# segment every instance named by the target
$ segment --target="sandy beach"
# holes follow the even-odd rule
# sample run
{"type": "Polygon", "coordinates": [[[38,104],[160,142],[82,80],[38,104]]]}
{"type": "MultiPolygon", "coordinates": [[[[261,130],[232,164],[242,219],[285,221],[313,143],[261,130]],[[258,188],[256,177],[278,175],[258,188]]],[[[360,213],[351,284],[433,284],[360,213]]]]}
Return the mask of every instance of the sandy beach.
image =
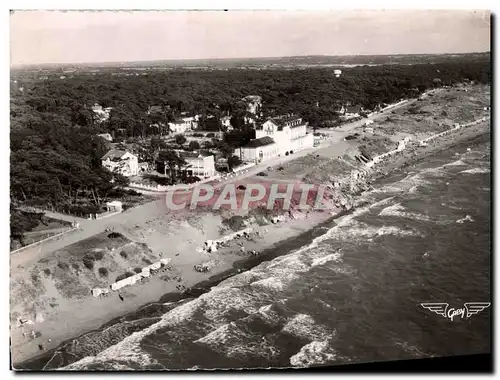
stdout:
{"type": "MultiPolygon", "coordinates": [[[[74,338],[99,327],[111,320],[152,302],[156,302],[167,293],[181,293],[212,277],[232,269],[235,263],[255,258],[251,251],[261,252],[309,230],[340,213],[342,208],[303,214],[276,224],[261,225],[252,222],[253,233],[249,237],[237,239],[215,252],[207,252],[202,249],[206,240],[219,238],[231,232],[227,227],[223,230],[223,216],[219,213],[195,213],[186,211],[184,216],[167,212],[163,198],[136,209],[128,210],[120,215],[120,220],[110,220],[105,226],[137,245],[144,245],[145,255],[152,261],[167,258],[171,259],[170,268],[142,283],[124,288],[119,292],[113,292],[106,298],[93,298],[90,293],[67,297],[45,275],[40,280],[46,293],[33,305],[29,304],[31,297],[23,297],[27,283],[33,276],[33,264],[38,271],[52,259],[33,255],[24,260],[21,255],[11,259],[11,343],[13,362],[19,363],[51,350],[70,338],[74,338]],[[209,272],[197,272],[194,267],[210,260],[214,265],[209,272]],[[20,317],[33,320],[33,324],[16,327],[16,320],[20,317]],[[43,317],[37,319],[38,313],[43,317]]],[[[416,143],[393,158],[377,165],[363,181],[362,186],[394,170],[411,164],[432,153],[489,132],[489,120],[436,140],[426,147],[419,147],[416,143]]],[[[353,148],[356,143],[331,141],[304,159],[322,159],[323,165],[333,172],[340,173],[340,169],[328,163],[336,157],[353,148]]],[[[300,164],[300,159],[288,162],[282,176],[291,181],[300,180],[316,170],[325,174],[323,169],[300,164]]],[[[98,232],[91,229],[81,232],[87,239],[98,232]]],[[[135,264],[125,264],[117,270],[132,270],[135,264]]],[[[268,179],[279,180],[281,173],[273,172],[268,179]]],[[[104,247],[116,256],[115,247],[104,247]]],[[[87,282],[89,291],[93,283],[87,282]]],[[[61,243],[53,242],[58,249],[61,243]]],[[[355,199],[355,194],[351,194],[351,200],[355,199]]],[[[80,243],[75,237],[75,245],[80,243]]],[[[246,181],[252,181],[251,175],[246,181]]]]}
{"type": "Polygon", "coordinates": [[[165,281],[165,275],[160,275],[153,277],[146,282],[125,288],[120,293],[125,301],[120,300],[117,292],[113,293],[108,297],[99,299],[90,296],[79,299],[58,299],[59,306],[51,310],[46,309],[43,322],[21,328],[12,326],[11,331],[13,358],[18,363],[42,353],[38,345],[43,344],[44,352],[56,347],[64,341],[100,327],[111,319],[121,316],[140,307],[152,302],[157,302],[164,294],[179,292],[177,286],[182,285],[184,289],[188,289],[203,281],[207,280],[211,277],[231,269],[234,263],[249,258],[251,249],[259,252],[271,248],[280,242],[304,232],[332,217],[332,213],[326,212],[311,213],[308,218],[291,220],[286,223],[258,227],[250,240],[233,241],[226,247],[216,252],[208,254],[195,249],[201,246],[200,241],[193,241],[178,249],[178,256],[172,256],[172,269],[165,274],[173,280],[165,281]],[[218,265],[209,272],[201,273],[194,270],[193,265],[209,260],[214,260],[218,265]],[[32,329],[41,334],[39,338],[31,339],[23,337],[23,332],[29,333],[32,329]],[[241,252],[241,246],[245,246],[245,252],[241,252]]]}

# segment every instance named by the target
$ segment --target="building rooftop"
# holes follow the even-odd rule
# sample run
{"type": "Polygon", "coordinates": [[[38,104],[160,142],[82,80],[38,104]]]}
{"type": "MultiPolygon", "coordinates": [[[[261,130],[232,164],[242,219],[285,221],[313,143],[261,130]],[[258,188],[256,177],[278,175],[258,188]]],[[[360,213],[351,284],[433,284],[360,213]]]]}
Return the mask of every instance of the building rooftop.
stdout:
{"type": "Polygon", "coordinates": [[[277,116],[270,119],[277,124],[277,125],[282,127],[291,122],[297,121],[301,121],[301,118],[295,115],[279,115],[281,116],[277,116]]]}
{"type": "Polygon", "coordinates": [[[206,152],[194,152],[178,151],[179,156],[185,159],[190,159],[201,158],[210,156],[214,155],[206,152]]]}
{"type": "Polygon", "coordinates": [[[257,139],[251,140],[248,144],[243,147],[245,148],[254,148],[263,146],[270,145],[275,143],[274,139],[268,136],[264,136],[264,137],[257,139]]]}
{"type": "Polygon", "coordinates": [[[262,101],[262,97],[257,95],[249,95],[241,99],[247,102],[260,102],[262,101]]]}
{"type": "Polygon", "coordinates": [[[361,106],[357,105],[358,106],[347,106],[346,109],[346,113],[358,113],[362,111],[362,110],[361,106]]]}
{"type": "Polygon", "coordinates": [[[127,150],[112,149],[106,153],[102,158],[102,160],[107,160],[105,159],[109,158],[114,161],[119,160],[122,156],[128,152],[127,150]]]}
{"type": "Polygon", "coordinates": [[[162,113],[164,109],[164,107],[160,106],[150,106],[148,109],[148,113],[162,113]]]}
{"type": "Polygon", "coordinates": [[[102,133],[104,134],[99,134],[96,136],[103,138],[107,140],[112,141],[113,138],[112,137],[110,133],[102,133]]]}
{"type": "MultiPolygon", "coordinates": [[[[294,115],[282,115],[273,117],[267,119],[267,121],[271,121],[278,126],[278,130],[281,131],[286,125],[290,126],[290,128],[294,128],[302,126],[304,124],[301,117],[294,115]],[[293,121],[298,121],[300,122],[296,125],[290,125],[290,123],[295,122],[293,121]]],[[[264,125],[260,125],[257,129],[262,129],[264,125]]]]}

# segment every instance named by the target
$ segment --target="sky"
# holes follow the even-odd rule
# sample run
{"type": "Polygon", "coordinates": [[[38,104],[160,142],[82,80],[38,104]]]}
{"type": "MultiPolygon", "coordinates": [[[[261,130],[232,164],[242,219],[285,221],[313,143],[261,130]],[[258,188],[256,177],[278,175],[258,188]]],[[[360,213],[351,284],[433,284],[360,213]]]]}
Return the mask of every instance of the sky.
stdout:
{"type": "Polygon", "coordinates": [[[69,63],[143,61],[149,60],[266,57],[313,55],[460,53],[490,51],[490,20],[488,11],[452,10],[401,10],[355,11],[351,10],[315,11],[243,11],[65,11],[16,11],[10,15],[10,37],[11,65],[42,63],[69,63]]]}

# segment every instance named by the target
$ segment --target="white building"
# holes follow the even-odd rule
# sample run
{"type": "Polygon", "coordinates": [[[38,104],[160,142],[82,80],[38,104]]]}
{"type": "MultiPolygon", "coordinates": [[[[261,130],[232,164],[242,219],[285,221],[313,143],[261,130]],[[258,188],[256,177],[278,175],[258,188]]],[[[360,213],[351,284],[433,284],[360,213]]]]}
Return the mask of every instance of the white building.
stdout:
{"type": "Polygon", "coordinates": [[[215,176],[215,163],[213,155],[206,156],[200,155],[202,154],[196,155],[184,154],[183,157],[187,164],[188,165],[187,170],[190,175],[199,177],[201,179],[215,176]]]}
{"type": "MultiPolygon", "coordinates": [[[[314,136],[306,132],[307,124],[302,121],[302,118],[292,115],[283,115],[266,120],[261,127],[256,129],[256,139],[251,142],[242,148],[241,159],[245,161],[255,161],[260,162],[282,155],[287,155],[305,149],[314,147],[314,136]]],[[[234,153],[238,155],[239,149],[234,153]]]]}
{"type": "Polygon", "coordinates": [[[112,110],[112,107],[108,107],[103,109],[103,107],[97,103],[96,102],[92,108],[92,110],[97,118],[97,122],[100,123],[109,119],[111,110],[112,110]]]}
{"type": "Polygon", "coordinates": [[[242,161],[256,162],[257,163],[264,162],[273,159],[279,155],[279,149],[278,145],[270,136],[265,136],[260,138],[252,140],[246,145],[240,148],[235,150],[234,154],[240,157],[242,161]]]}
{"type": "Polygon", "coordinates": [[[247,96],[242,99],[247,105],[247,111],[255,115],[259,112],[262,105],[262,97],[255,95],[251,95],[247,96]]]}
{"type": "Polygon", "coordinates": [[[169,122],[168,125],[170,129],[173,133],[184,133],[188,131],[192,131],[192,130],[197,128],[198,127],[199,115],[195,115],[193,116],[187,116],[179,118],[173,122],[169,122]]]}
{"type": "Polygon", "coordinates": [[[108,212],[114,211],[116,212],[120,211],[120,213],[123,209],[123,205],[121,201],[111,201],[113,202],[108,202],[106,203],[106,207],[108,212]]]}
{"type": "Polygon", "coordinates": [[[410,143],[411,139],[412,138],[408,136],[398,142],[398,145],[397,150],[400,151],[404,150],[406,147],[406,145],[410,143]]]}
{"type": "Polygon", "coordinates": [[[118,173],[123,175],[127,177],[137,175],[139,166],[137,156],[125,150],[112,149],[102,157],[102,164],[105,168],[114,173],[118,173]]]}
{"type": "Polygon", "coordinates": [[[192,130],[192,128],[191,123],[188,123],[181,120],[176,120],[176,121],[168,123],[169,128],[172,133],[181,133],[181,134],[192,130]]]}

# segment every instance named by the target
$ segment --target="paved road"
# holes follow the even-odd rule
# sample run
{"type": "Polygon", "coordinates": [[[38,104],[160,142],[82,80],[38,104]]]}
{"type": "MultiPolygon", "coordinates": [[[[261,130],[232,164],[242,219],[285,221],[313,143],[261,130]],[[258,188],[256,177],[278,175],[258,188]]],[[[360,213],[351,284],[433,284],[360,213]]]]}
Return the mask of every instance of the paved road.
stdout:
{"type": "MultiPolygon", "coordinates": [[[[159,199],[142,205],[137,206],[122,213],[98,220],[88,220],[51,212],[46,212],[47,216],[70,221],[78,221],[80,229],[69,233],[56,240],[46,242],[36,246],[11,255],[11,269],[21,266],[27,266],[57,250],[102,232],[107,228],[113,228],[126,235],[125,225],[129,228],[137,223],[144,222],[145,218],[165,212],[165,203],[164,194],[157,193],[159,199]]],[[[308,154],[326,149],[331,149],[332,145],[339,144],[338,155],[349,148],[348,144],[340,146],[346,136],[354,129],[363,126],[367,119],[362,119],[357,121],[345,124],[333,130],[327,130],[331,137],[319,146],[297,152],[292,155],[280,157],[272,161],[256,165],[247,172],[236,177],[226,179],[216,184],[217,189],[228,183],[232,183],[256,174],[270,166],[274,167],[308,154]]],[[[398,108],[405,107],[414,103],[417,99],[413,99],[389,110],[385,113],[377,113],[369,117],[368,119],[375,120],[398,108]]]]}

